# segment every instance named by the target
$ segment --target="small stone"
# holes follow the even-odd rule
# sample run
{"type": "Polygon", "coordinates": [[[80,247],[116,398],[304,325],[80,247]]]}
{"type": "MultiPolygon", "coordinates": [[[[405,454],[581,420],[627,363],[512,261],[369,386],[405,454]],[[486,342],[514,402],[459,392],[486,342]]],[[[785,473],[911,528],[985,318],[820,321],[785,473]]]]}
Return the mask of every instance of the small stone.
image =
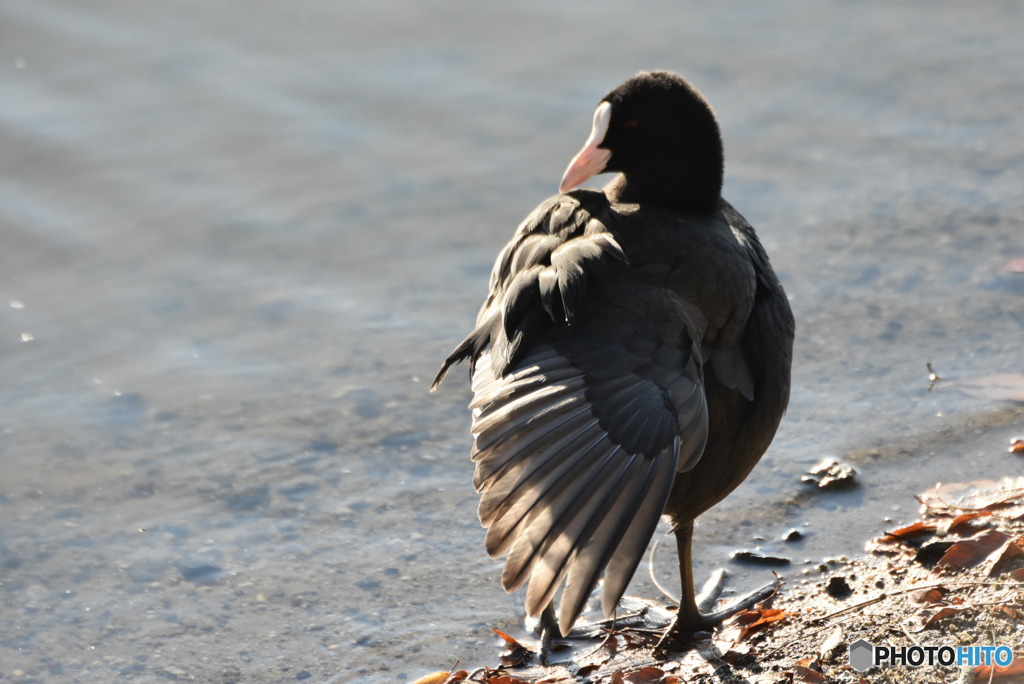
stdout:
{"type": "Polygon", "coordinates": [[[834,576],[830,578],[825,590],[830,595],[837,598],[842,598],[852,594],[852,589],[845,578],[840,576],[834,576]]]}
{"type": "Polygon", "coordinates": [[[782,557],[764,555],[756,552],[746,551],[737,551],[732,554],[732,559],[738,562],[766,566],[787,566],[791,563],[790,559],[782,557]]]}
{"type": "Polygon", "coordinates": [[[808,473],[801,478],[802,482],[816,485],[820,489],[847,489],[856,486],[856,470],[851,466],[841,463],[834,459],[827,458],[820,461],[812,467],[808,473]]]}

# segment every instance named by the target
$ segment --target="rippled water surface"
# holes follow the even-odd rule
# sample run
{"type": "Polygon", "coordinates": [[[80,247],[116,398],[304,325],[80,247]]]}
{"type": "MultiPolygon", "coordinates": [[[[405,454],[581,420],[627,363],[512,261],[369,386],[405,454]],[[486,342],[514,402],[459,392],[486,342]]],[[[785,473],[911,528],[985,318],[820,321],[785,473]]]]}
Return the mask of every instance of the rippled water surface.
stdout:
{"type": "MultiPolygon", "coordinates": [[[[727,144],[727,196],[757,227],[793,302],[799,325],[792,406],[774,446],[747,483],[703,519],[696,541],[700,576],[744,548],[806,523],[807,539],[799,548],[763,543],[796,561],[787,575],[797,583],[804,562],[857,551],[867,536],[915,513],[912,495],[934,483],[1019,472],[1005,444],[1024,429],[1022,405],[965,397],[952,384],[1021,369],[1024,347],[1024,277],[998,270],[1010,258],[1024,256],[1024,41],[1024,11],[1017,3],[765,4],[630,3],[517,3],[157,2],[6,0],[0,17],[0,680],[21,682],[198,681],[208,682],[409,681],[431,670],[494,661],[490,627],[518,630],[519,601],[498,588],[499,562],[485,557],[472,488],[464,374],[457,371],[438,394],[425,392],[438,363],[470,327],[494,255],[526,212],[554,190],[565,164],[587,134],[593,105],[606,91],[641,68],[669,68],[688,75],[716,106],[727,144]],[[824,454],[844,458],[861,470],[861,488],[841,495],[811,495],[799,476],[824,454]],[[929,394],[926,361],[948,380],[929,394]]],[[[655,554],[656,573],[673,585],[673,555],[664,547],[655,554]]],[[[739,585],[764,582],[767,570],[733,567],[739,585]]],[[[657,591],[641,576],[632,591],[654,597],[657,591]]]]}

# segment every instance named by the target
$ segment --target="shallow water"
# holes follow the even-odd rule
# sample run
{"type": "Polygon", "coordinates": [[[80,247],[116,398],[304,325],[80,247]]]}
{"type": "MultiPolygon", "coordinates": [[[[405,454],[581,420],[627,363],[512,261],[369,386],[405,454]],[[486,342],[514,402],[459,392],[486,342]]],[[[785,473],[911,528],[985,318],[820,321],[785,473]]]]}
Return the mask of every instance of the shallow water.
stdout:
{"type": "MultiPolygon", "coordinates": [[[[727,146],[727,197],[756,225],[792,300],[799,324],[792,405],[774,446],[746,484],[703,519],[697,535],[698,575],[756,543],[794,558],[790,581],[825,557],[856,552],[868,535],[916,513],[911,495],[935,483],[1017,473],[1021,465],[1004,447],[1024,426],[1021,405],[965,397],[950,383],[1021,369],[1024,334],[1024,278],[997,269],[1024,251],[1023,11],[1016,3],[918,3],[824,6],[804,1],[743,8],[635,2],[628,13],[602,3],[544,4],[260,2],[88,3],[9,0],[0,9],[0,432],[0,677],[12,681],[403,681],[436,669],[494,661],[490,627],[518,630],[519,601],[498,588],[499,563],[483,554],[468,459],[468,391],[458,370],[434,396],[425,389],[440,360],[470,327],[494,255],[523,215],[553,190],[565,164],[586,135],[593,106],[607,90],[640,68],[670,68],[690,76],[718,110],[727,146]],[[860,468],[862,487],[841,495],[809,494],[798,477],[823,454],[844,458],[860,468]],[[770,542],[795,525],[808,533],[797,548],[770,542]],[[925,361],[950,380],[929,394],[925,361]]],[[[673,586],[672,554],[663,546],[655,554],[657,575],[673,586]]],[[[732,567],[739,587],[766,581],[767,570],[732,567]]],[[[633,592],[654,597],[649,580],[639,576],[633,592]]]]}

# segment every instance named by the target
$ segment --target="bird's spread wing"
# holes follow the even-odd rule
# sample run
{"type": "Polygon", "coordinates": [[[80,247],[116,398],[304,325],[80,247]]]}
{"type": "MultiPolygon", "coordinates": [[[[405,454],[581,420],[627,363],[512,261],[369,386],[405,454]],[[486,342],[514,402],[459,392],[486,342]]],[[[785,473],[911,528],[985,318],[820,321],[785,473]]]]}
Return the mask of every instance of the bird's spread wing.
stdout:
{"type": "Polygon", "coordinates": [[[478,315],[476,327],[448,357],[432,383],[431,390],[438,386],[452,366],[467,359],[473,369],[483,352],[488,349],[498,375],[504,375],[513,364],[520,359],[542,325],[551,322],[571,324],[584,303],[590,282],[601,277],[613,262],[625,262],[625,256],[608,227],[617,220],[605,196],[596,191],[581,190],[550,198],[533,211],[518,228],[513,238],[499,254],[491,274],[489,294],[478,315]]]}
{"type": "Polygon", "coordinates": [[[527,613],[539,615],[565,580],[558,615],[563,633],[575,622],[596,582],[604,574],[602,605],[607,615],[615,607],[640,561],[664,507],[676,472],[691,467],[701,455],[708,430],[700,346],[687,321],[697,316],[680,296],[641,278],[617,279],[627,258],[607,225],[615,220],[603,196],[579,192],[550,199],[529,216],[495,264],[489,296],[479,316],[477,328],[449,358],[438,377],[438,383],[451,364],[466,358],[472,363],[475,484],[481,495],[479,516],[487,530],[486,547],[493,557],[508,553],[501,581],[509,592],[527,583],[527,613]]]}

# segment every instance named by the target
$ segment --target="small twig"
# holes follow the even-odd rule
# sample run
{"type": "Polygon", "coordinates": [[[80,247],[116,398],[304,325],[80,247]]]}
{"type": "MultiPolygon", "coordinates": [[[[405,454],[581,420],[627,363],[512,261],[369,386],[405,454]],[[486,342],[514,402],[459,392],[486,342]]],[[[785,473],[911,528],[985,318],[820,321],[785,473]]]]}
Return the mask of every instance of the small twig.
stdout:
{"type": "Polygon", "coordinates": [[[490,670],[486,667],[480,667],[472,672],[467,676],[466,681],[476,682],[480,682],[481,684],[485,684],[485,680],[481,679],[475,679],[480,674],[487,675],[490,670]]]}
{"type": "Polygon", "coordinates": [[[594,648],[582,655],[578,660],[582,660],[598,652],[608,644],[610,640],[614,639],[616,632],[616,627],[617,613],[613,612],[610,628],[601,627],[607,632],[605,636],[599,644],[594,648]]]}
{"type": "Polygon", "coordinates": [[[899,624],[901,629],[907,638],[911,641],[917,646],[921,646],[920,641],[908,631],[905,624],[901,621],[899,624]]]}
{"type": "MultiPolygon", "coordinates": [[[[993,681],[996,670],[996,666],[990,657],[989,666],[990,664],[989,678],[988,680],[990,684],[993,681]]],[[[996,644],[996,637],[994,627],[991,631],[991,637],[993,646],[997,645],[996,644]]]]}
{"type": "Polygon", "coordinates": [[[764,655],[766,659],[771,657],[775,654],[792,644],[807,638],[812,637],[830,628],[832,625],[825,625],[814,630],[809,633],[800,634],[800,635],[781,644],[764,655]]]}
{"type": "Polygon", "coordinates": [[[839,610],[830,614],[809,620],[812,624],[826,621],[839,616],[879,602],[893,595],[888,593],[883,593],[878,596],[854,605],[839,610]]]}
{"type": "MultiPolygon", "coordinates": [[[[946,501],[942,498],[936,495],[933,500],[936,500],[946,508],[963,511],[972,512],[983,510],[979,508],[966,508],[957,506],[946,501]]],[[[936,507],[931,506],[926,500],[922,499],[920,495],[914,495],[914,497],[920,504],[924,506],[930,511],[935,510],[936,507]]]]}
{"type": "Polygon", "coordinates": [[[1001,600],[991,602],[975,603],[971,602],[970,607],[983,607],[1000,606],[1004,606],[1011,601],[1008,599],[999,599],[1001,600]]]}
{"type": "Polygon", "coordinates": [[[659,635],[664,634],[666,627],[652,628],[631,626],[622,628],[622,633],[630,632],[629,633],[648,635],[659,635]]]}

